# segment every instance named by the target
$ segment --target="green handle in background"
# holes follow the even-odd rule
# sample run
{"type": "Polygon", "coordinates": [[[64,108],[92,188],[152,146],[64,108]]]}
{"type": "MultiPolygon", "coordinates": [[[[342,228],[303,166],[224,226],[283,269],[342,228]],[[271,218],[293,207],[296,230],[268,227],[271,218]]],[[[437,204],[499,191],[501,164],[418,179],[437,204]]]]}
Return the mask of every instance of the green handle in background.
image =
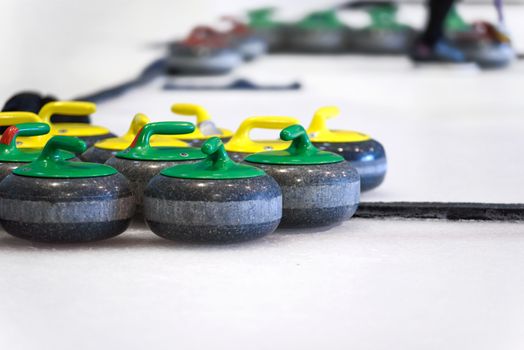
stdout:
{"type": "Polygon", "coordinates": [[[30,162],[36,159],[40,155],[40,150],[34,150],[26,149],[23,151],[17,148],[17,136],[38,136],[48,134],[50,131],[50,125],[43,123],[22,123],[15,125],[9,126],[5,131],[0,139],[0,162],[30,162]]]}
{"type": "Polygon", "coordinates": [[[322,11],[314,12],[310,14],[301,21],[297,23],[298,26],[306,28],[315,29],[332,29],[345,28],[345,25],[338,19],[335,11],[330,10],[326,11],[322,11]]]}
{"type": "Polygon", "coordinates": [[[141,149],[153,147],[150,144],[150,140],[152,136],[157,134],[164,135],[169,135],[188,134],[194,132],[195,128],[194,124],[187,122],[155,122],[153,123],[149,123],[144,126],[141,131],[137,136],[129,148],[132,149],[141,149]]]}
{"type": "Polygon", "coordinates": [[[36,136],[48,134],[50,131],[50,125],[43,123],[23,123],[8,127],[3,134],[0,140],[0,144],[3,146],[9,146],[16,149],[16,138],[19,136],[36,136]]]}

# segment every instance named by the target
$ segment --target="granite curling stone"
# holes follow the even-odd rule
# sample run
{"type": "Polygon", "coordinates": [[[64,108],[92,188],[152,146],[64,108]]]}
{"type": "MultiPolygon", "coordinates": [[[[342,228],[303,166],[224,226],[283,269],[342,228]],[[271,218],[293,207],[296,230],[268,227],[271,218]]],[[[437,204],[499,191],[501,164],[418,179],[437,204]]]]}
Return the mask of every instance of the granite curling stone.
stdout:
{"type": "Polygon", "coordinates": [[[83,117],[92,114],[96,111],[96,104],[90,102],[78,101],[58,101],[54,102],[50,102],[44,105],[38,114],[42,121],[51,125],[51,135],[71,136],[80,138],[90,147],[99,141],[107,138],[116,137],[107,128],[90,124],[79,122],[74,123],[70,122],[63,122],[55,123],[51,122],[52,115],[60,115],[66,117],[83,117]]]}
{"type": "Polygon", "coordinates": [[[354,29],[348,32],[347,45],[350,52],[369,54],[406,54],[412,46],[417,34],[415,30],[409,26],[398,22],[396,17],[398,6],[392,3],[369,3],[361,6],[367,11],[372,21],[371,25],[361,29],[354,29]]]}
{"type": "Polygon", "coordinates": [[[225,143],[231,139],[233,132],[227,129],[217,127],[206,109],[201,106],[192,104],[182,103],[178,103],[171,106],[171,111],[176,114],[187,116],[196,116],[196,125],[195,130],[191,133],[178,135],[177,138],[187,143],[192,147],[200,148],[203,143],[208,139],[212,137],[217,136],[225,143]]]}
{"type": "MultiPolygon", "coordinates": [[[[30,137],[44,135],[49,133],[50,129],[49,125],[44,123],[23,123],[8,127],[0,139],[0,181],[10,174],[14,169],[31,162],[35,160],[40,156],[42,149],[19,149],[17,146],[17,136],[25,136],[30,137]]],[[[76,157],[74,154],[64,151],[59,151],[58,155],[63,159],[67,159],[71,160],[76,157]]]]}
{"type": "MultiPolygon", "coordinates": [[[[119,152],[128,148],[142,128],[144,126],[149,123],[149,118],[143,114],[137,113],[133,119],[127,133],[120,137],[109,138],[99,141],[80,156],[83,161],[99,163],[103,164],[110,158],[119,152]]],[[[172,137],[160,135],[152,136],[151,143],[154,147],[189,147],[189,144],[172,137]]]]}
{"type": "Polygon", "coordinates": [[[195,128],[193,124],[186,122],[158,122],[147,124],[144,126],[130,146],[126,150],[119,152],[108,160],[105,164],[113,167],[121,173],[130,181],[133,192],[134,192],[137,206],[137,213],[142,213],[143,193],[149,181],[163,169],[182,163],[191,163],[205,158],[205,155],[198,149],[186,147],[155,147],[151,145],[151,138],[155,135],[178,135],[193,132],[195,128]]]}
{"type": "Polygon", "coordinates": [[[516,58],[516,54],[508,35],[500,30],[491,23],[479,21],[472,24],[470,31],[458,32],[452,35],[452,42],[464,53],[466,60],[474,62],[482,68],[487,69],[503,68],[512,63],[516,58]]]}
{"type": "Polygon", "coordinates": [[[288,50],[287,35],[287,25],[283,23],[274,21],[272,18],[274,12],[274,8],[262,8],[254,10],[248,12],[249,24],[250,29],[260,38],[265,41],[269,52],[280,52],[288,50]]]}
{"type": "Polygon", "coordinates": [[[171,43],[168,48],[167,68],[169,73],[177,74],[198,75],[216,75],[225,74],[242,64],[243,60],[241,53],[231,46],[227,36],[209,27],[201,26],[195,28],[185,40],[171,43]]]}
{"type": "Polygon", "coordinates": [[[245,241],[264,236],[276,230],[282,215],[282,193],[276,181],[259,169],[254,167],[235,163],[228,156],[220,139],[214,136],[203,144],[202,151],[207,155],[207,159],[197,163],[185,165],[178,165],[164,170],[152,179],[145,190],[144,213],[146,222],[153,232],[159,236],[170,240],[198,242],[223,243],[245,241]]]}
{"type": "Polygon", "coordinates": [[[277,150],[283,150],[287,148],[290,143],[279,140],[253,140],[250,134],[255,129],[262,129],[281,130],[285,127],[299,123],[298,119],[287,117],[272,116],[262,117],[250,117],[243,121],[229,142],[225,146],[229,156],[235,161],[240,162],[248,155],[264,151],[277,150]]]}
{"type": "Polygon", "coordinates": [[[341,53],[347,50],[346,40],[348,31],[348,27],[341,22],[337,17],[335,11],[323,11],[313,13],[309,15],[301,21],[291,26],[287,30],[287,37],[291,51],[311,53],[341,53]]]}
{"type": "Polygon", "coordinates": [[[236,48],[240,53],[245,61],[251,61],[265,54],[268,50],[268,46],[267,42],[255,33],[249,26],[230,16],[225,16],[221,18],[229,23],[233,26],[227,33],[232,46],[236,48]]]}
{"type": "Polygon", "coordinates": [[[293,141],[287,150],[279,151],[263,152],[248,156],[245,160],[246,164],[256,165],[276,180],[282,190],[283,200],[283,213],[280,227],[286,228],[327,226],[339,223],[353,216],[358,207],[360,194],[360,178],[356,170],[349,165],[342,156],[329,152],[319,150],[312,145],[304,128],[298,124],[283,129],[280,135],[283,141],[293,141]]]}
{"type": "Polygon", "coordinates": [[[361,191],[367,191],[377,187],[384,181],[387,170],[387,160],[385,150],[382,144],[368,136],[359,132],[346,130],[330,130],[326,124],[326,120],[341,114],[337,107],[324,107],[317,110],[308,129],[308,133],[311,141],[319,149],[336,153],[344,157],[359,173],[361,180],[361,191]]]}
{"type": "Polygon", "coordinates": [[[124,232],[130,222],[134,212],[134,199],[128,181],[114,169],[104,165],[92,163],[71,162],[61,159],[58,153],[62,150],[77,153],[84,151],[86,147],[85,143],[77,138],[62,136],[55,136],[46,145],[38,159],[31,163],[17,168],[0,183],[0,223],[10,235],[33,241],[52,243],[63,243],[86,242],[106,239],[124,232]]]}

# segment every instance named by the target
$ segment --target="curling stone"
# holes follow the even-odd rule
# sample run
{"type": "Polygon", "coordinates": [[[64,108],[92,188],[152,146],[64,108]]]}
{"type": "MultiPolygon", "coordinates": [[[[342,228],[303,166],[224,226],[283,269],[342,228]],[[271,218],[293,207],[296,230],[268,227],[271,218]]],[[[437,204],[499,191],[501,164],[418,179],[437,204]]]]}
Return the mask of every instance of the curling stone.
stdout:
{"type": "Polygon", "coordinates": [[[112,237],[121,233],[128,227],[134,211],[134,199],[128,181],[113,168],[101,164],[72,162],[61,159],[59,155],[61,150],[77,153],[83,152],[86,147],[85,142],[77,138],[62,136],[54,136],[46,145],[38,159],[16,169],[0,183],[0,223],[9,234],[28,240],[51,243],[66,243],[95,241],[112,237]]]}
{"type": "Polygon", "coordinates": [[[346,42],[348,27],[341,22],[337,17],[335,11],[322,11],[312,13],[305,18],[287,29],[287,33],[290,49],[297,52],[318,53],[340,53],[346,51],[347,47],[346,42]]]}
{"type": "Polygon", "coordinates": [[[201,148],[208,158],[200,162],[186,165],[179,165],[165,169],[150,181],[145,191],[144,214],[146,222],[153,232],[159,236],[172,240],[222,243],[244,241],[267,235],[276,229],[282,216],[282,193],[276,181],[258,168],[233,162],[228,156],[219,137],[213,137],[205,142],[201,148]]]}
{"type": "Polygon", "coordinates": [[[51,135],[73,136],[82,139],[87,145],[89,147],[95,144],[96,142],[106,138],[115,137],[108,129],[100,126],[82,123],[51,123],[51,116],[58,114],[71,117],[90,115],[96,111],[96,104],[90,102],[76,101],[59,101],[55,102],[50,102],[43,106],[39,113],[40,118],[43,122],[51,124],[51,135]]]}
{"type": "Polygon", "coordinates": [[[299,125],[292,125],[282,130],[280,136],[283,141],[293,141],[287,150],[279,151],[262,152],[248,156],[245,160],[246,164],[255,165],[274,178],[281,188],[283,197],[283,213],[280,227],[288,228],[299,227],[313,227],[333,225],[352,217],[358,207],[360,194],[360,178],[357,172],[342,156],[329,152],[318,150],[310,141],[304,128],[299,125]]]}
{"type": "MultiPolygon", "coordinates": [[[[135,115],[135,116],[126,134],[120,137],[108,138],[97,142],[79,157],[84,161],[89,162],[101,163],[102,164],[117,153],[128,148],[142,128],[144,126],[149,122],[149,118],[143,114],[139,113],[135,115]]],[[[190,147],[187,143],[179,140],[175,138],[161,135],[156,135],[151,138],[152,147],[190,147]]]]}
{"type": "MultiPolygon", "coordinates": [[[[23,123],[8,127],[0,139],[0,181],[10,174],[14,169],[31,162],[35,160],[40,156],[42,149],[19,149],[17,146],[17,137],[19,136],[36,137],[40,135],[44,135],[49,133],[50,129],[49,125],[44,123],[23,123]]],[[[63,151],[59,151],[58,154],[62,159],[71,159],[75,158],[75,155],[69,152],[63,151]]]]}
{"type": "Polygon", "coordinates": [[[200,150],[194,148],[182,147],[153,147],[150,142],[153,135],[177,135],[194,132],[194,125],[187,122],[158,122],[147,124],[143,127],[130,146],[126,150],[119,152],[108,160],[105,164],[112,166],[125,176],[130,182],[135,196],[138,214],[142,212],[143,193],[148,182],[163,169],[182,163],[191,163],[206,157],[200,150]]]}
{"type": "Polygon", "coordinates": [[[224,143],[230,140],[233,134],[231,130],[220,128],[215,125],[206,109],[198,105],[180,103],[171,105],[171,111],[176,114],[187,116],[196,116],[196,124],[195,131],[189,134],[177,135],[177,138],[187,143],[192,147],[200,147],[208,138],[215,136],[219,137],[224,143]]]}
{"type": "Polygon", "coordinates": [[[232,46],[236,48],[240,53],[245,61],[251,61],[267,53],[268,49],[268,45],[265,40],[256,34],[250,27],[233,17],[227,16],[221,18],[229,23],[233,26],[227,33],[232,46]]]}
{"type": "Polygon", "coordinates": [[[406,54],[412,46],[417,34],[415,30],[409,26],[398,22],[396,17],[397,11],[397,5],[392,3],[375,4],[371,3],[362,6],[368,13],[372,21],[371,25],[361,29],[355,29],[348,32],[347,41],[348,50],[352,52],[367,54],[406,54]]]}
{"type": "Polygon", "coordinates": [[[235,48],[231,47],[227,36],[209,27],[201,26],[195,28],[185,40],[169,44],[168,53],[167,65],[169,73],[195,75],[213,75],[226,74],[244,62],[242,56],[235,48]]]}
{"type": "Polygon", "coordinates": [[[480,21],[472,23],[470,31],[452,33],[451,39],[454,45],[458,47],[464,54],[468,61],[473,61],[481,67],[486,69],[495,68],[501,68],[506,66],[515,60],[516,54],[511,44],[510,38],[506,34],[490,23],[480,21]]]}
{"type": "Polygon", "coordinates": [[[299,123],[298,119],[287,117],[270,117],[251,117],[244,120],[229,142],[225,146],[229,156],[235,161],[240,162],[248,155],[264,151],[277,150],[283,150],[287,148],[290,143],[279,140],[254,140],[249,136],[253,129],[264,129],[281,130],[285,127],[299,123]]]}
{"type": "Polygon", "coordinates": [[[324,107],[317,110],[308,129],[308,133],[311,141],[315,146],[322,150],[336,153],[344,157],[358,172],[361,178],[361,191],[367,191],[378,187],[384,180],[387,170],[387,163],[386,154],[384,148],[380,143],[369,136],[360,132],[345,130],[330,130],[326,124],[326,120],[337,116],[341,113],[337,107],[324,107]]]}
{"type": "MultiPolygon", "coordinates": [[[[57,98],[51,95],[44,95],[36,92],[24,91],[14,95],[8,99],[2,109],[2,111],[23,111],[38,114],[43,106],[48,103],[57,101],[57,98]]],[[[67,122],[86,123],[90,123],[90,119],[89,115],[81,116],[75,116],[73,117],[56,114],[51,117],[51,123],[67,122]]]]}
{"type": "Polygon", "coordinates": [[[260,38],[265,41],[269,51],[274,52],[285,51],[288,47],[286,38],[287,34],[286,31],[287,26],[283,23],[277,22],[271,19],[274,12],[274,8],[261,8],[248,12],[249,24],[250,29],[260,38]]]}

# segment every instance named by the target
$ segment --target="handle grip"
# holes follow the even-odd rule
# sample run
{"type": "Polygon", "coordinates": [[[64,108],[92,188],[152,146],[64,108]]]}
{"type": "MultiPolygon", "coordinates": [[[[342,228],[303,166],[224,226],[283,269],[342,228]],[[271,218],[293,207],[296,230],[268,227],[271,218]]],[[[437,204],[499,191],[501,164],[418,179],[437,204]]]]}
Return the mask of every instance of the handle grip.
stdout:
{"type": "Polygon", "coordinates": [[[43,161],[55,161],[61,159],[59,152],[62,150],[68,151],[77,154],[83,153],[87,148],[86,143],[80,139],[76,137],[62,136],[53,136],[47,143],[42,151],[41,155],[39,156],[38,160],[43,161]]]}
{"type": "Polygon", "coordinates": [[[281,139],[285,141],[293,141],[288,149],[291,154],[300,155],[305,155],[317,152],[318,150],[314,147],[309,138],[305,129],[300,125],[292,125],[282,130],[280,134],[281,139]]]}
{"type": "Polygon", "coordinates": [[[291,117],[277,116],[269,116],[267,117],[251,117],[247,119],[242,123],[237,131],[234,136],[234,138],[245,140],[250,140],[250,134],[251,130],[256,129],[269,129],[280,130],[291,125],[300,123],[297,119],[291,117]]]}
{"type": "Polygon", "coordinates": [[[340,114],[340,110],[334,106],[325,106],[327,107],[322,107],[318,109],[315,113],[310,125],[308,129],[308,134],[313,134],[329,130],[326,123],[328,119],[334,118],[340,114]]]}
{"type": "Polygon", "coordinates": [[[37,114],[30,112],[0,112],[0,126],[9,126],[17,124],[26,123],[37,123],[42,122],[41,118],[37,114]]]}
{"type": "Polygon", "coordinates": [[[49,102],[43,106],[39,113],[40,118],[46,123],[50,123],[52,115],[59,114],[70,116],[83,116],[93,114],[96,110],[96,104],[90,102],[78,101],[58,101],[56,102],[49,102]]]}
{"type": "Polygon", "coordinates": [[[150,140],[152,136],[156,134],[165,135],[170,135],[187,134],[192,132],[195,130],[195,126],[191,123],[187,122],[156,122],[147,124],[142,128],[129,148],[145,148],[150,147],[150,140]]]}
{"type": "Polygon", "coordinates": [[[185,103],[178,103],[171,106],[171,111],[176,114],[187,116],[196,116],[197,120],[197,125],[198,125],[207,120],[211,120],[210,116],[206,109],[198,105],[191,104],[185,103]]]}
{"type": "Polygon", "coordinates": [[[50,131],[50,125],[43,123],[23,123],[21,124],[13,125],[7,128],[0,139],[0,144],[9,145],[16,148],[16,138],[19,136],[36,136],[48,134],[50,131]]]}

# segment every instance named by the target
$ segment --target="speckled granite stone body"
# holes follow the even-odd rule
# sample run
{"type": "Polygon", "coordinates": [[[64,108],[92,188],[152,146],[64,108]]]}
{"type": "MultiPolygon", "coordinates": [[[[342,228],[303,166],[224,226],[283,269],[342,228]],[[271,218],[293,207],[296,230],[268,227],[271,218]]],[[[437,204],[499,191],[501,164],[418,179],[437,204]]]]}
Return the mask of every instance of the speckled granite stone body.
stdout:
{"type": "Polygon", "coordinates": [[[171,73],[179,73],[199,75],[208,74],[212,75],[217,74],[225,74],[241,64],[243,60],[241,55],[235,50],[228,48],[220,48],[202,47],[198,46],[192,47],[179,43],[175,43],[170,46],[167,62],[168,68],[171,73]]]}
{"type": "Polygon", "coordinates": [[[5,162],[3,162],[5,163],[0,163],[0,181],[4,179],[6,177],[11,174],[12,171],[20,166],[28,164],[26,163],[5,162]]]}
{"type": "Polygon", "coordinates": [[[134,198],[128,182],[121,174],[101,177],[69,179],[37,178],[20,176],[11,174],[0,183],[0,221],[5,230],[11,235],[34,241],[53,243],[67,243],[95,241],[112,237],[124,232],[128,226],[134,213],[134,198]]]}
{"type": "Polygon", "coordinates": [[[411,47],[416,36],[416,32],[410,29],[402,30],[386,30],[370,29],[366,28],[366,29],[351,31],[347,33],[347,46],[349,51],[357,53],[374,54],[405,54],[411,47]]]}
{"type": "Polygon", "coordinates": [[[83,161],[87,162],[91,162],[103,164],[109,159],[113,156],[120,151],[115,151],[104,149],[99,148],[92,146],[87,151],[80,155],[80,159],[83,161]]]}
{"type": "Polygon", "coordinates": [[[251,240],[269,234],[277,228],[282,215],[282,193],[276,181],[267,175],[245,179],[213,180],[181,179],[158,175],[149,184],[145,192],[144,209],[144,215],[147,223],[154,233],[167,239],[184,241],[224,243],[251,240]]]}
{"type": "Polygon", "coordinates": [[[252,28],[256,36],[260,37],[261,39],[265,41],[268,47],[268,52],[275,52],[288,51],[287,34],[287,28],[282,26],[280,27],[256,28],[252,28]]]}
{"type": "Polygon", "coordinates": [[[129,181],[135,197],[136,205],[136,213],[142,213],[144,191],[148,183],[152,178],[160,173],[164,169],[179,164],[187,164],[196,162],[200,160],[186,161],[146,161],[132,160],[114,157],[112,157],[105,163],[108,165],[113,167],[126,177],[129,181]]]}
{"type": "Polygon", "coordinates": [[[283,213],[280,227],[286,228],[297,227],[310,227],[325,226],[337,223],[350,218],[355,212],[359,204],[360,192],[360,180],[357,171],[346,162],[335,163],[322,165],[285,165],[263,164],[245,162],[245,164],[254,165],[262,169],[276,180],[282,190],[283,200],[283,213]]]}
{"type": "Polygon", "coordinates": [[[347,29],[322,29],[290,28],[288,31],[288,38],[290,47],[292,51],[306,52],[311,53],[340,53],[346,51],[346,37],[347,29]]]}
{"type": "MultiPolygon", "coordinates": [[[[228,152],[228,156],[234,161],[236,162],[240,162],[244,160],[244,158],[245,158],[251,154],[253,153],[235,152],[228,152]]],[[[256,166],[256,164],[248,164],[251,165],[256,166]]]]}
{"type": "Polygon", "coordinates": [[[361,191],[367,191],[377,187],[382,183],[386,175],[387,169],[387,163],[386,154],[383,146],[377,140],[372,139],[359,142],[342,142],[338,143],[322,142],[312,142],[319,149],[336,153],[344,157],[358,172],[361,178],[361,191]]]}

